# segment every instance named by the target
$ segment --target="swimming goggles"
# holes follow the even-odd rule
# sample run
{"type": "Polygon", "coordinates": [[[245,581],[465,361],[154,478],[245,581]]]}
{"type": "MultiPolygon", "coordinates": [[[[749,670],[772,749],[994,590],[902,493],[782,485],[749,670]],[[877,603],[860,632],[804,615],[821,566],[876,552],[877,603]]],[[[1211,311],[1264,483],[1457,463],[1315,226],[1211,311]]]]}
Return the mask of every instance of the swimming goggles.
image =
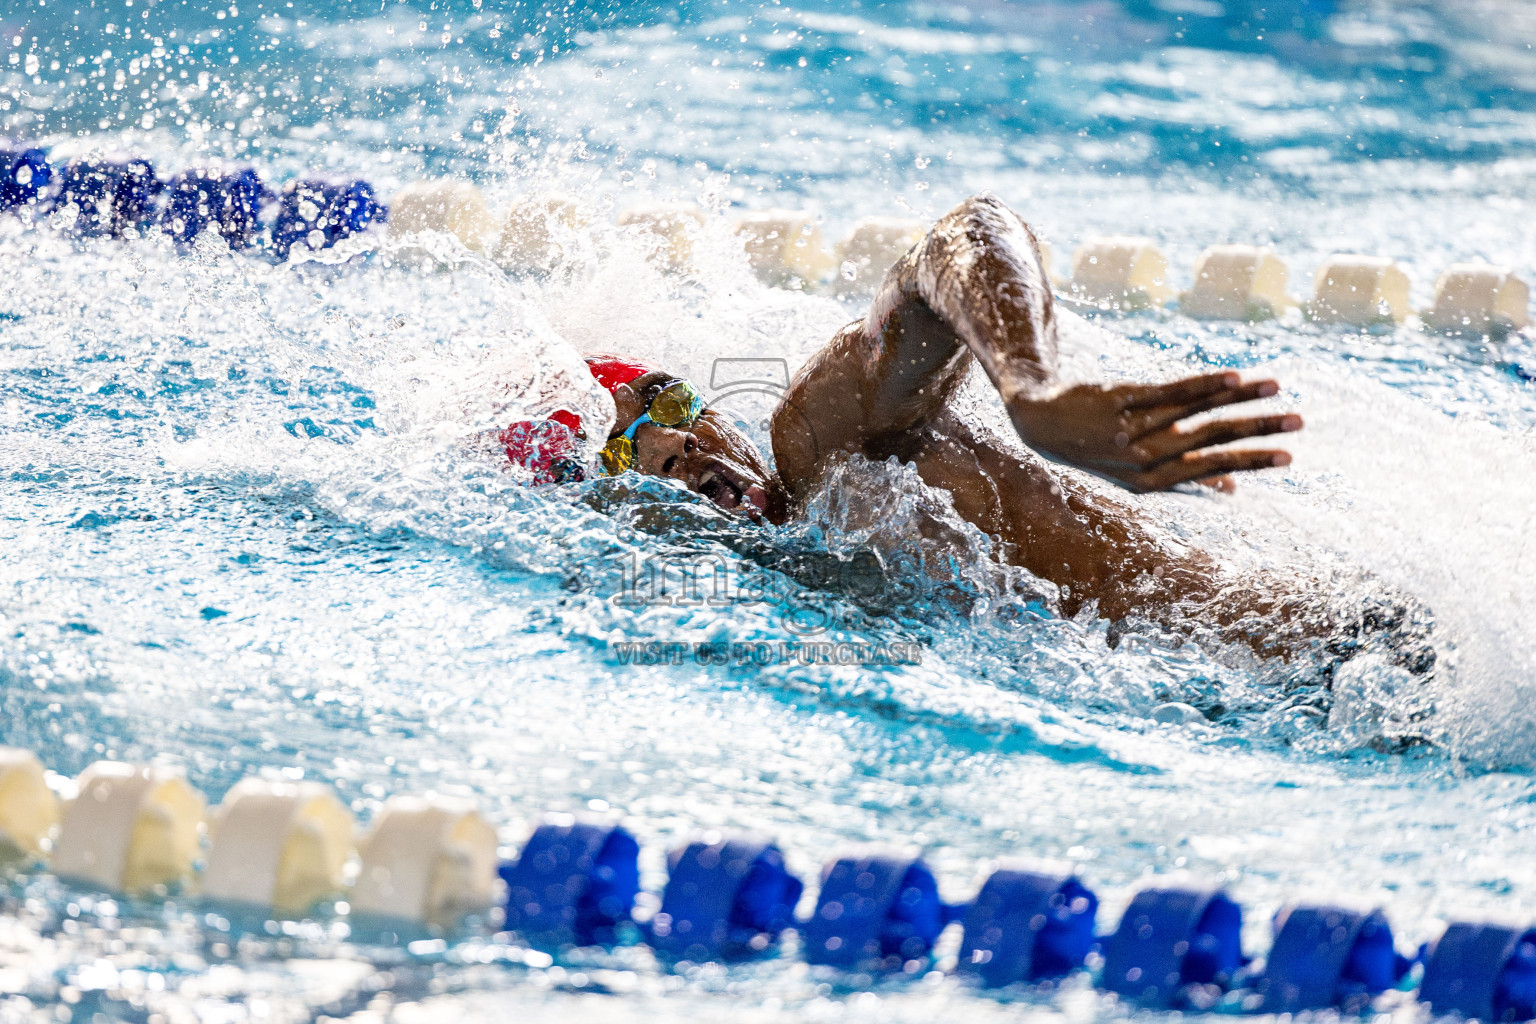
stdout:
{"type": "Polygon", "coordinates": [[[635,461],[634,437],[639,427],[647,423],[678,429],[690,428],[704,411],[705,402],[698,389],[690,382],[679,378],[669,381],[651,400],[645,413],[636,418],[622,433],[611,438],[600,453],[604,467],[609,475],[617,475],[633,468],[635,461]]]}

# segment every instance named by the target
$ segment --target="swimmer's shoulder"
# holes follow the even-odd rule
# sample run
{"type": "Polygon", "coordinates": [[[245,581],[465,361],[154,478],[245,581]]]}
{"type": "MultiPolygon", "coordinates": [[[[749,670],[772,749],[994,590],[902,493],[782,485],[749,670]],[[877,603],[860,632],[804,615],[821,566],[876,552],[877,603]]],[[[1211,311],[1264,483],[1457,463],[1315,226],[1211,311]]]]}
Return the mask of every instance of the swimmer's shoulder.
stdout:
{"type": "Polygon", "coordinates": [[[797,502],[811,490],[824,472],[823,464],[829,455],[859,450],[867,417],[867,397],[859,367],[868,343],[863,317],[841,328],[834,337],[803,365],[774,409],[768,428],[775,466],[782,482],[797,502]]]}

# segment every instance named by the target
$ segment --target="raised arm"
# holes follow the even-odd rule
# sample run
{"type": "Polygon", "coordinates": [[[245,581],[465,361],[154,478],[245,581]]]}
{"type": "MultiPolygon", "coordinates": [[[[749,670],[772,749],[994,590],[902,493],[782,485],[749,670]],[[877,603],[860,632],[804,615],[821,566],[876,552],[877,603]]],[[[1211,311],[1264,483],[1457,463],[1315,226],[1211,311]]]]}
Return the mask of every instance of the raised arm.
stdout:
{"type": "Polygon", "coordinates": [[[839,449],[879,457],[902,435],[927,423],[947,406],[974,359],[978,360],[1001,396],[1021,439],[1040,454],[1091,471],[1137,491],[1165,489],[1184,482],[1289,463],[1285,451],[1207,450],[1238,439],[1299,429],[1302,421],[1294,415],[1223,419],[1185,429],[1179,421],[1204,411],[1276,394],[1274,381],[1243,382],[1235,372],[1208,374],[1159,385],[1062,385],[1056,378],[1057,312],[1033,234],[1022,220],[995,197],[984,194],[970,198],[946,215],[887,274],[867,316],[844,329],[800,372],[774,428],[774,447],[785,482],[797,491],[797,480],[812,478],[821,459],[839,449]]]}

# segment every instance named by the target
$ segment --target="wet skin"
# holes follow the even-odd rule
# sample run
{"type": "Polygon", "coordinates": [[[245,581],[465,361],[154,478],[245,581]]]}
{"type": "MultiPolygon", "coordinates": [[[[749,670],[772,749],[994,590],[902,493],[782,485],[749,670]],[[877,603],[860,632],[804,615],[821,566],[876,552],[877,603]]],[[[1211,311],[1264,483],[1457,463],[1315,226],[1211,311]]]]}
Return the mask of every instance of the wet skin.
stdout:
{"type": "MultiPolygon", "coordinates": [[[[1024,222],[995,197],[980,194],[950,211],[887,273],[867,315],[844,328],[801,370],[772,417],[770,433],[777,473],[744,434],[709,410],[687,431],[645,423],[635,434],[636,469],[679,480],[724,508],[779,524],[795,514],[829,466],[850,454],[912,463],[926,483],[951,494],[958,514],[1001,542],[1001,556],[1062,588],[1065,614],[1096,600],[1101,615],[1116,620],[1136,611],[1166,620],[1175,604],[1218,602],[1217,620],[1284,612],[1283,601],[1250,591],[1238,598],[1207,556],[1173,549],[1132,506],[1078,485],[1049,465],[1054,461],[1083,469],[1140,493],[1197,481],[1230,490],[1234,474],[1289,464],[1283,450],[1220,448],[1232,441],[1299,430],[1302,420],[1293,414],[1219,418],[1186,427],[1191,416],[1277,394],[1276,381],[1244,381],[1235,373],[1207,374],[1163,384],[1067,384],[1056,378],[1057,340],[1061,320],[1032,234],[1024,222]],[[966,422],[951,404],[971,367],[978,361],[1005,404],[1018,441],[998,439],[966,422]]],[[[657,372],[618,389],[616,435],[638,417],[670,375],[657,372]]]]}

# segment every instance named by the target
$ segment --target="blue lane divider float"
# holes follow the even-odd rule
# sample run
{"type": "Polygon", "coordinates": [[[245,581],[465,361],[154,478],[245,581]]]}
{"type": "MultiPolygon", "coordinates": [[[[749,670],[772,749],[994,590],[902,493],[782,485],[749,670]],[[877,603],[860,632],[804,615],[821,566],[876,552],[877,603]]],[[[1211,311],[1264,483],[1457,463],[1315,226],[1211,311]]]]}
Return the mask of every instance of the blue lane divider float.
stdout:
{"type": "Polygon", "coordinates": [[[1455,1013],[1484,1021],[1524,1021],[1536,1018],[1536,929],[1518,929],[1484,924],[1452,923],[1429,951],[1418,996],[1438,1015],[1455,1013]]]}
{"type": "Polygon", "coordinates": [[[1330,906],[1294,906],[1277,916],[1278,931],[1267,960],[1264,973],[1252,986],[1262,997],[1261,1012],[1288,1013],[1333,1007],[1355,1012],[1365,1007],[1373,997],[1395,985],[1406,973],[1412,963],[1395,952],[1391,928],[1381,911],[1363,913],[1330,906]]]}
{"type": "Polygon", "coordinates": [[[318,251],[385,221],[388,211],[369,182],[360,179],[341,181],[307,179],[291,183],[278,194],[269,189],[254,169],[193,168],[161,182],[148,161],[134,158],[79,159],[59,168],[52,166],[43,148],[0,144],[0,211],[29,207],[46,214],[74,207],[73,229],[85,236],[122,236],[129,230],[154,221],[175,241],[184,245],[206,230],[214,230],[235,250],[266,244],[277,261],[287,260],[295,247],[318,251]]]}
{"type": "Polygon", "coordinates": [[[516,861],[503,864],[499,872],[508,887],[505,927],[547,944],[609,945],[619,940],[619,923],[630,920],[639,885],[638,842],[626,831],[617,825],[577,820],[549,820],[537,827],[516,861]]]}
{"type": "Polygon", "coordinates": [[[1221,891],[1178,889],[1146,889],[1135,896],[1114,933],[1103,941],[1104,965],[1101,987],[1152,1007],[1210,1006],[1228,987],[1245,961],[1240,947],[1241,908],[1221,891]]]}
{"type": "Polygon", "coordinates": [[[76,160],[65,166],[60,176],[58,194],[51,204],[61,208],[73,204],[77,210],[74,229],[84,235],[121,237],[128,229],[135,229],[153,218],[155,200],[164,187],[147,161],[136,159],[116,160],[76,160]]]}
{"type": "Polygon", "coordinates": [[[221,236],[233,250],[251,246],[258,226],[258,214],[269,193],[254,170],[247,168],[237,171],[200,168],[177,173],[166,186],[166,203],[160,219],[163,230],[178,242],[187,244],[206,229],[211,229],[221,236]]]}
{"type": "Polygon", "coordinates": [[[321,250],[330,247],[343,238],[363,232],[372,224],[384,220],[385,212],[370,184],[362,180],[341,183],[317,180],[302,180],[289,185],[281,192],[279,213],[269,229],[274,258],[280,261],[287,258],[294,246],[301,245],[311,250],[321,250]]]}
{"type": "MultiPolygon", "coordinates": [[[[672,851],[660,911],[638,932],[662,958],[676,962],[730,961],[767,954],[788,927],[798,926],[807,962],[860,971],[911,971],[923,968],[943,927],[959,918],[964,928],[956,971],[991,986],[1050,981],[1082,968],[1094,944],[1098,897],[1075,877],[1013,867],[996,870],[969,905],[944,905],[930,869],[914,855],[881,851],[841,857],[827,864],[814,914],[797,925],[792,914],[804,887],[787,869],[778,845],[761,836],[701,838],[672,851]]],[[[1103,967],[1097,986],[1152,1008],[1209,1008],[1237,984],[1259,997],[1245,1005],[1262,1013],[1291,1013],[1335,1007],[1355,1013],[1405,977],[1412,962],[1397,953],[1389,923],[1380,910],[1365,913],[1331,906],[1296,905],[1281,912],[1263,975],[1244,977],[1240,907],[1220,890],[1150,888],[1136,894],[1114,933],[1102,939],[1103,967]]],[[[537,827],[518,859],[499,869],[508,886],[506,926],[537,943],[555,946],[613,944],[621,939],[639,889],[638,844],[623,828],[607,823],[561,818],[537,827]]],[[[1536,929],[1524,931],[1481,925],[1451,925],[1429,958],[1420,995],[1438,1013],[1456,1012],[1491,1022],[1536,1019],[1536,929]]]]}
{"type": "Polygon", "coordinates": [[[787,871],[781,850],[770,840],[751,835],[710,841],[699,840],[675,850],[669,858],[669,877],[660,910],[648,925],[648,941],[660,953],[673,959],[697,961],[741,959],[763,953],[777,943],[780,934],[794,923],[794,909],[803,891],[803,883],[787,871]]]}
{"type": "Polygon", "coordinates": [[[36,147],[0,147],[0,210],[7,210],[35,203],[44,194],[54,177],[54,171],[47,158],[45,151],[36,147]]]}
{"type": "Polygon", "coordinates": [[[988,986],[1000,986],[1018,982],[1041,982],[1061,977],[1082,966],[1095,941],[1094,927],[1098,901],[1096,896],[1075,878],[1012,868],[1001,868],[993,872],[962,916],[964,932],[956,970],[976,977],[988,986]]]}
{"type": "Polygon", "coordinates": [[[815,912],[801,927],[805,959],[811,963],[863,970],[899,970],[926,957],[945,925],[956,916],[956,908],[946,907],[939,899],[936,881],[927,866],[917,857],[890,853],[876,853],[845,857],[833,861],[825,871],[815,912]]]}

